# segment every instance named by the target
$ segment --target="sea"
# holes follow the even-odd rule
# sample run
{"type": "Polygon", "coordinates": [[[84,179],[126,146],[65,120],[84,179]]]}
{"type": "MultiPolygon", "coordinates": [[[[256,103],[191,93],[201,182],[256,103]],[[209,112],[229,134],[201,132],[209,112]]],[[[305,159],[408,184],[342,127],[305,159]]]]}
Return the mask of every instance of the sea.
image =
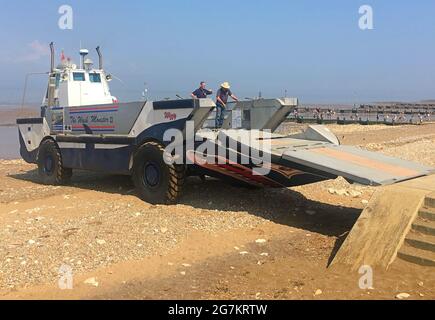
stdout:
{"type": "Polygon", "coordinates": [[[14,159],[20,159],[19,147],[20,148],[19,144],[19,140],[18,129],[16,126],[0,126],[0,159],[5,159],[9,160],[14,159]]]}

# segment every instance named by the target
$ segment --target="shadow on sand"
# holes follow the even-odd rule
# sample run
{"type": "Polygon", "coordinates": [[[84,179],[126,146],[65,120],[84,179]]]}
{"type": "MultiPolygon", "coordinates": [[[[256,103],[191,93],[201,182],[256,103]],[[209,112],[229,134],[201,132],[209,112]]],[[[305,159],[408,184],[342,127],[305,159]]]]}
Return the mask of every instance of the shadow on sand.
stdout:
{"type": "MultiPolygon", "coordinates": [[[[341,245],[357,220],[361,213],[360,209],[332,205],[308,199],[300,193],[290,189],[249,189],[233,186],[209,177],[205,183],[198,178],[192,177],[187,180],[184,192],[178,203],[200,209],[226,211],[245,211],[250,214],[284,225],[328,236],[332,236],[337,238],[333,249],[329,258],[328,265],[331,263],[341,245]]],[[[119,176],[76,170],[74,174],[70,187],[116,194],[129,195],[135,194],[134,186],[129,176],[119,176]]],[[[39,184],[37,170],[32,170],[23,173],[11,175],[9,177],[39,184]]]]}

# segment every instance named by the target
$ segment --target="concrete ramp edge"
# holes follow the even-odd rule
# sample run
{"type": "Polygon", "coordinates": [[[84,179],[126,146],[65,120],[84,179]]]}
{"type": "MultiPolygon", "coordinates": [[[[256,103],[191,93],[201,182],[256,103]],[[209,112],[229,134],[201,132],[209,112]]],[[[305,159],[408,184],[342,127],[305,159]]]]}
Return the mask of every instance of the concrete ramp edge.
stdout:
{"type": "Polygon", "coordinates": [[[345,266],[353,270],[358,270],[361,266],[366,265],[373,267],[382,267],[386,269],[395,260],[398,251],[402,245],[417,215],[427,196],[435,191],[435,175],[428,176],[407,181],[394,185],[383,187],[376,191],[365,210],[364,210],[335,256],[330,266],[345,266]]]}

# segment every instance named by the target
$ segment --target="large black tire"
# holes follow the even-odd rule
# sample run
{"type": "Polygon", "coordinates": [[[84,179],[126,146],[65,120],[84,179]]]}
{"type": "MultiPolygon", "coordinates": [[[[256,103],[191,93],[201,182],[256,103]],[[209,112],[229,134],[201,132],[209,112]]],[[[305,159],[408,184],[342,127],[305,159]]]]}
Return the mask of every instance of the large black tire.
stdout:
{"type": "Polygon", "coordinates": [[[42,183],[49,185],[59,185],[66,184],[70,179],[72,175],[72,169],[63,167],[62,157],[59,149],[56,143],[52,140],[46,140],[41,143],[39,150],[37,162],[38,166],[38,173],[42,183]]]}
{"type": "Polygon", "coordinates": [[[173,164],[171,165],[165,163],[164,158],[164,147],[155,142],[147,142],[138,150],[134,158],[133,171],[132,176],[138,194],[141,199],[149,203],[156,204],[172,204],[176,202],[180,196],[185,179],[186,173],[185,166],[173,164]]]}

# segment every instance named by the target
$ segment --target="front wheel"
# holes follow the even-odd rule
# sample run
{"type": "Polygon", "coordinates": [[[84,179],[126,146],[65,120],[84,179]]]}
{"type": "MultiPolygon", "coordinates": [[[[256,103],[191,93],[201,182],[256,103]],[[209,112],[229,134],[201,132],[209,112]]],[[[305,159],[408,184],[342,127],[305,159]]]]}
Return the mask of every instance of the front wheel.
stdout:
{"type": "Polygon", "coordinates": [[[41,145],[39,149],[37,164],[38,164],[38,173],[42,183],[50,185],[59,185],[67,183],[70,179],[72,175],[72,169],[63,167],[62,157],[59,149],[57,145],[54,141],[50,140],[45,140],[41,145]]]}
{"type": "Polygon", "coordinates": [[[135,155],[133,167],[133,180],[139,196],[143,200],[149,203],[156,204],[166,204],[175,203],[180,196],[182,187],[185,179],[185,165],[166,164],[164,160],[164,149],[160,144],[153,142],[148,142],[141,147],[135,155]]]}

